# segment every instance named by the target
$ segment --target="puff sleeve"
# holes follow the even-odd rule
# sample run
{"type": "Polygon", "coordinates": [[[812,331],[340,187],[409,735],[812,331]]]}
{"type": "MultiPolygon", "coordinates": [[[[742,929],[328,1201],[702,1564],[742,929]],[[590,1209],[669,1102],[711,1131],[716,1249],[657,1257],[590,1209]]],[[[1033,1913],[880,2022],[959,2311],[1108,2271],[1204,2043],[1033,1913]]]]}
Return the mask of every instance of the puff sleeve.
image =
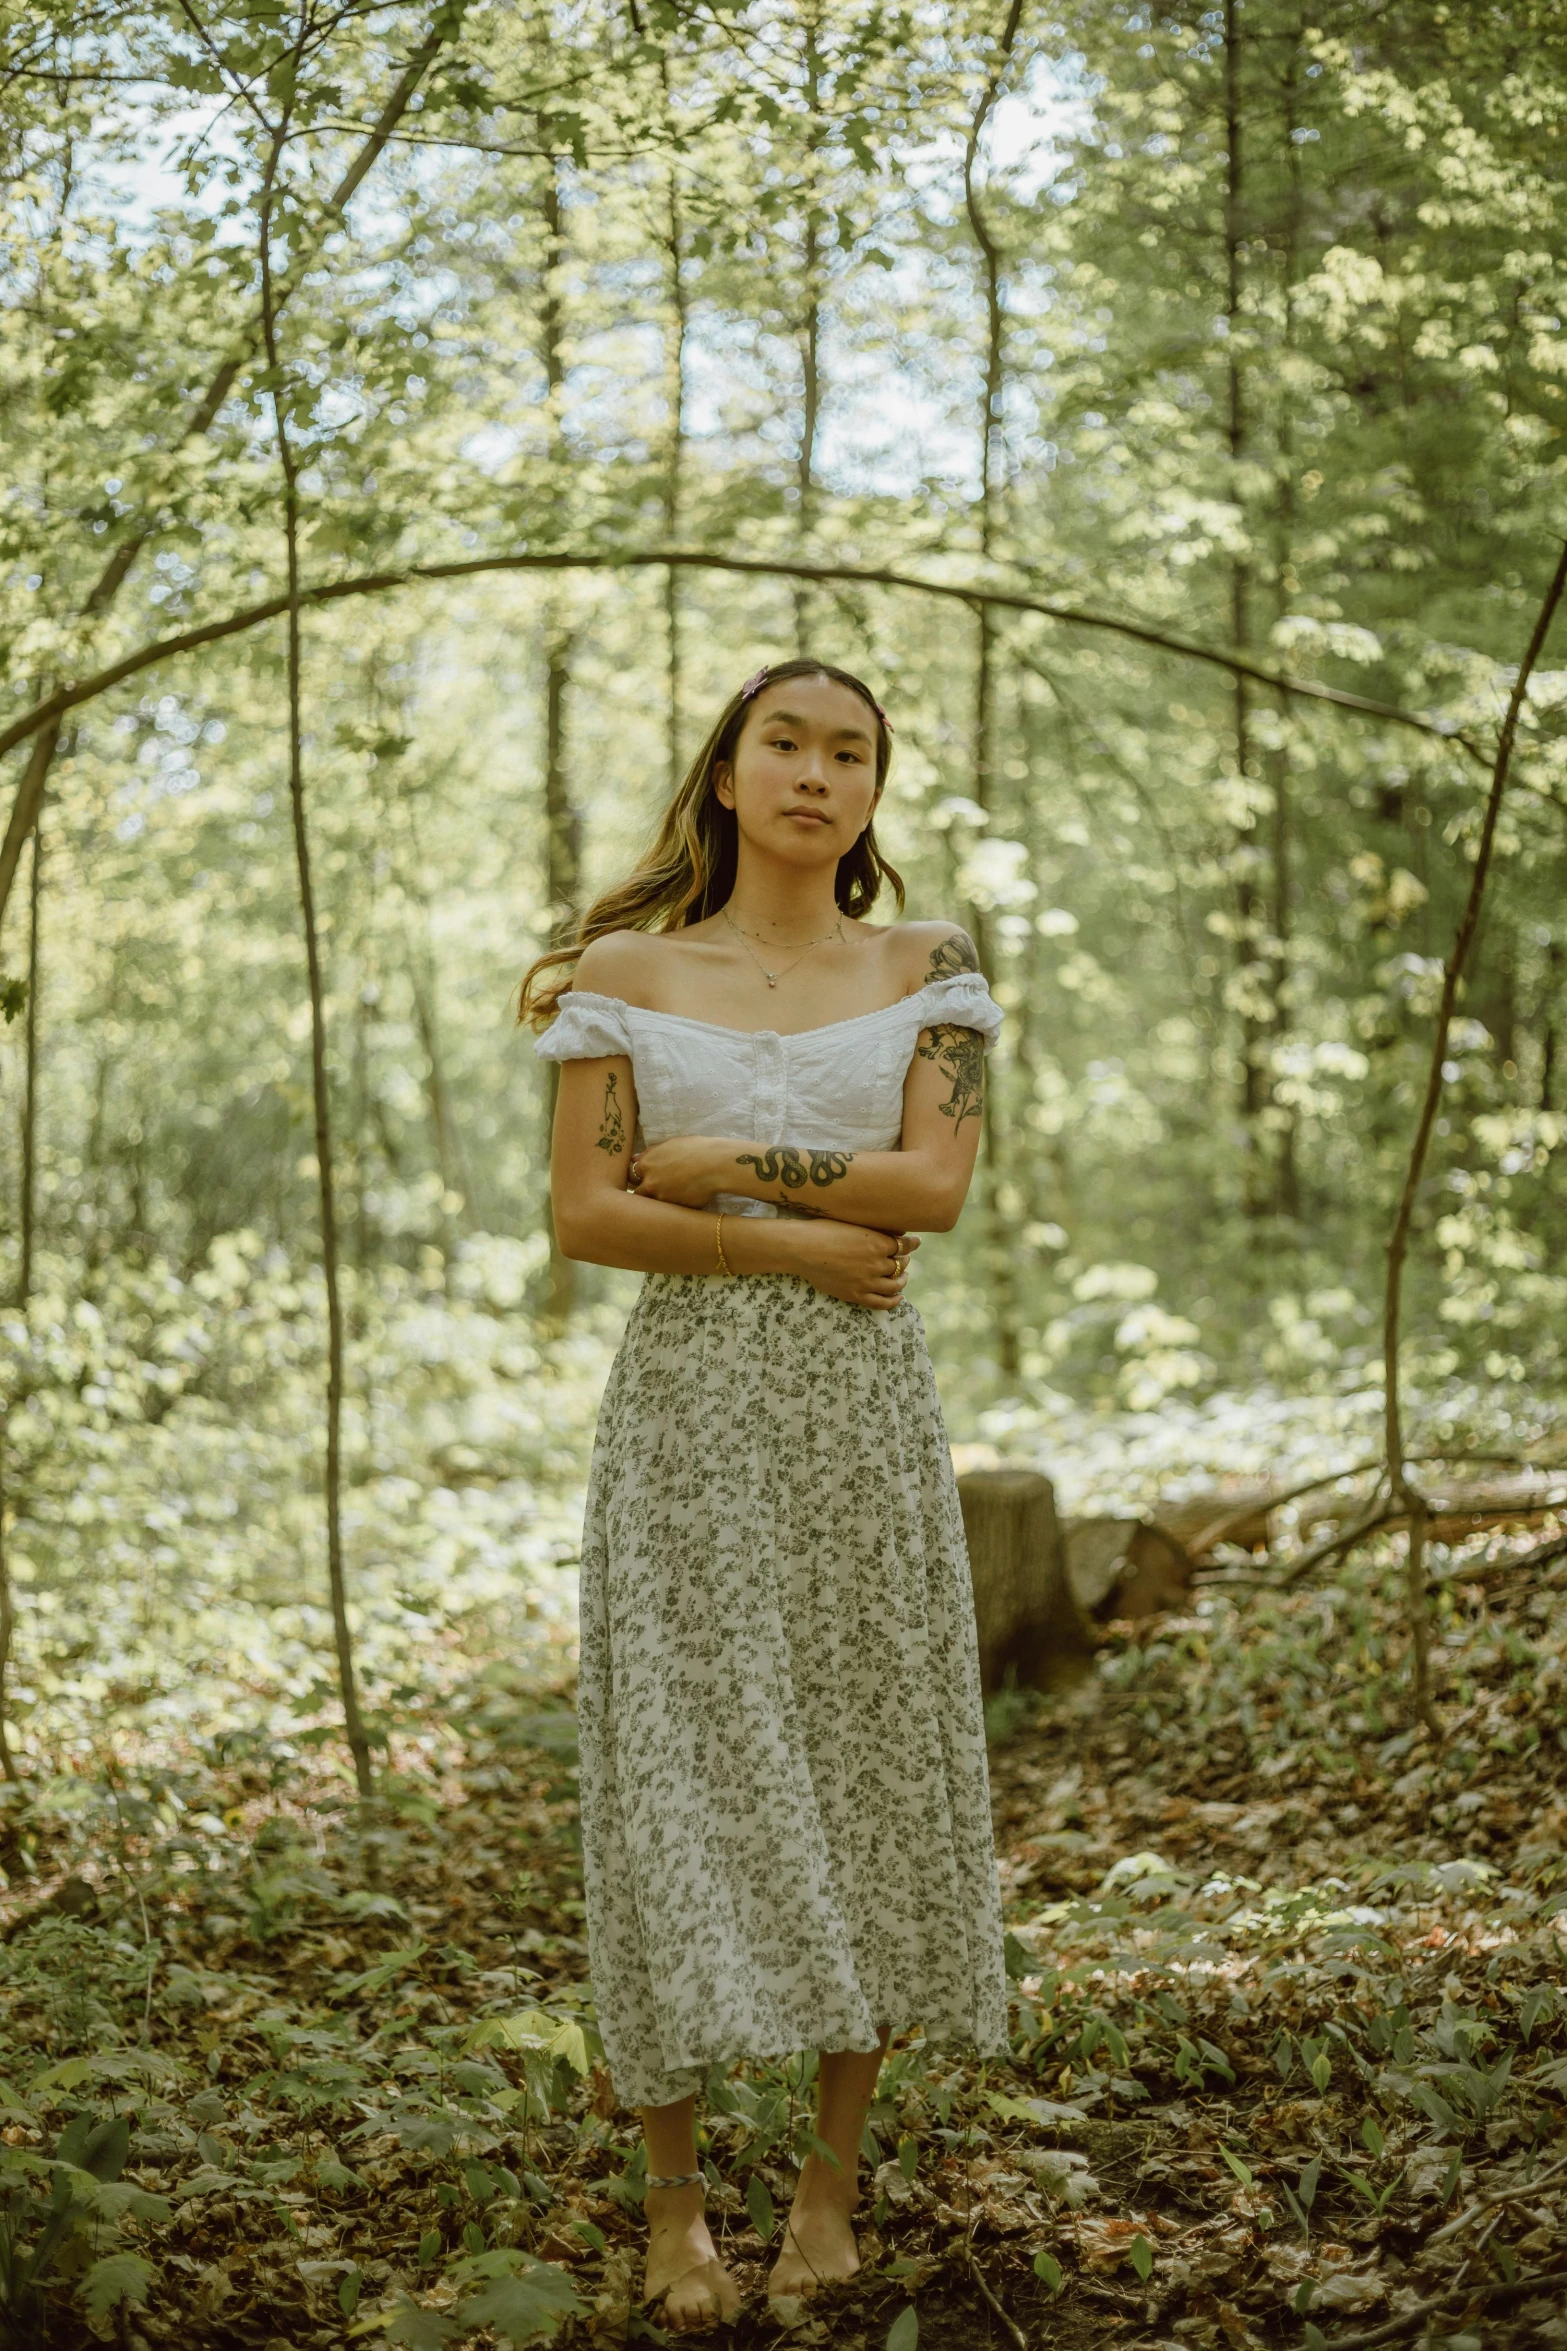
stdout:
{"type": "Polygon", "coordinates": [[[574,988],[562,996],[556,1019],[535,1039],[534,1052],[545,1061],[560,1061],[632,1054],[633,1046],[624,1003],[618,999],[574,988]]]}
{"type": "Polygon", "coordinates": [[[1003,1021],[1003,1012],[990,993],[983,975],[977,972],[963,972],[930,983],[906,1000],[915,1013],[920,1030],[939,1023],[970,1028],[979,1033],[987,1055],[994,1047],[1003,1021]]]}

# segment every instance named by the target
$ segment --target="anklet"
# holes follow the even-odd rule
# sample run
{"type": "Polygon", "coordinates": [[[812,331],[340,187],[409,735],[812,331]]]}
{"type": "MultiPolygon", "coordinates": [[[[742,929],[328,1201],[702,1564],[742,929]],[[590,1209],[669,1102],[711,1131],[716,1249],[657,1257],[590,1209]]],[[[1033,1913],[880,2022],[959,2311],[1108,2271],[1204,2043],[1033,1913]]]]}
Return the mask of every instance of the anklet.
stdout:
{"type": "Polygon", "coordinates": [[[705,2187],[705,2177],[700,2171],[688,2174],[663,2176],[648,2175],[644,2184],[649,2189],[667,2190],[699,2185],[705,2187]]]}

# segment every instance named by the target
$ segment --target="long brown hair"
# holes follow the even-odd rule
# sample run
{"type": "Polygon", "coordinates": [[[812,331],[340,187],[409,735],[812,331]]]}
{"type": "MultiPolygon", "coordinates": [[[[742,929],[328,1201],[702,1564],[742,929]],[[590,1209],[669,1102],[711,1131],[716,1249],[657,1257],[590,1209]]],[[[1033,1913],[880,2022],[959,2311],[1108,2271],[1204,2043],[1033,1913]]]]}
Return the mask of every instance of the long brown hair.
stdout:
{"type": "MultiPolygon", "coordinates": [[[[891,763],[891,737],[886,718],[870,689],[853,674],[823,661],[796,659],[768,666],[730,698],[663,816],[657,834],[630,874],[592,902],[579,922],[574,940],[546,951],[528,968],[520,987],[518,1020],[540,1027],[553,1018],[570,983],[568,970],[550,978],[559,966],[572,966],[590,941],[622,928],[666,932],[694,924],[717,912],[732,894],[737,870],[738,831],[735,813],[718,800],[713,787],[715,767],[732,763],[747,714],[760,693],[792,677],[818,676],[844,686],[864,701],[875,716],[875,782],[879,793],[891,763]]],[[[873,905],[884,880],[892,887],[900,914],[906,899],[902,880],[881,854],[871,823],[838,862],[833,894],[842,913],[858,919],[873,905]]]]}

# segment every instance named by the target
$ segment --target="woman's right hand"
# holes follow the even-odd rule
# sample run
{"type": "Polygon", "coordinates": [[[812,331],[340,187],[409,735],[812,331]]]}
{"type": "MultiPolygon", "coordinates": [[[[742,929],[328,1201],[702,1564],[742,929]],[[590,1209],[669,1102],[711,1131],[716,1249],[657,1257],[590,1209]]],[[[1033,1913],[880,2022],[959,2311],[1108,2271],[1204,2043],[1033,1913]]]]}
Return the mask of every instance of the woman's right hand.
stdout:
{"type": "Polygon", "coordinates": [[[902,1300],[910,1255],[921,1245],[917,1234],[889,1234],[877,1229],[826,1218],[799,1222],[791,1235],[794,1270],[820,1292],[857,1307],[884,1310],[895,1306],[902,1300]]]}

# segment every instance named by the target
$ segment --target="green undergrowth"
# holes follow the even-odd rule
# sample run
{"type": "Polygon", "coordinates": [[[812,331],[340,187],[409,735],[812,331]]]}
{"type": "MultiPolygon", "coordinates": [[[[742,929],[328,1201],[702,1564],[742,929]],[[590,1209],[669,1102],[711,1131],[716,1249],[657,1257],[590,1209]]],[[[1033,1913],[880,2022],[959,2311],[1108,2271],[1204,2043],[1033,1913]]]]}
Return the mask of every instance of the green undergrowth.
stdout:
{"type": "MultiPolygon", "coordinates": [[[[1567,1623],[1559,1580],[1516,1565],[1531,1538],[1497,1537],[1444,1569],[1436,1596],[1447,1737],[1439,1751],[1406,1723],[1392,1561],[1369,1552],[1328,1592],[1210,1594],[1139,1642],[1118,1633],[1070,1700],[1014,1696],[991,1750],[1012,2001],[1009,2055],[982,2065],[913,2034],[895,2042],[865,2135],[861,2278],[788,2318],[805,2344],[967,2346],[990,2322],[980,2282],[1025,2330],[1063,2342],[1311,2346],[1442,2304],[1437,2335],[1551,2344],[1567,2223],[1567,1623]]],[[[570,1688],[493,1665],[400,1712],[373,1811],[360,1812],[324,1725],[98,1753],[8,1796],[0,2009],[0,2280],[8,2343],[65,2346],[616,2343],[658,2337],[638,2301],[643,2159],[602,2064],[584,1936],[570,1688]]],[[[747,2296],[736,2340],[774,2340],[764,2281],[810,2131],[812,2060],[713,2070],[702,2112],[710,2213],[747,2296]]]]}

